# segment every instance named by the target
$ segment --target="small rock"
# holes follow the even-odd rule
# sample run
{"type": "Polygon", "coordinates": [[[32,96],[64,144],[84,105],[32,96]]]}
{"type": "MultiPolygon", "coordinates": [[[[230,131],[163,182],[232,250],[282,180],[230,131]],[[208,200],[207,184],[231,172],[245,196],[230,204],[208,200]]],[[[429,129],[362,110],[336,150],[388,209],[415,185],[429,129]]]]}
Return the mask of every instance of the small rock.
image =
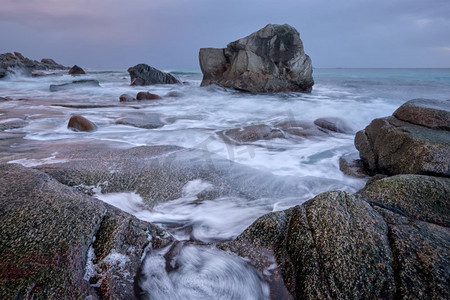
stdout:
{"type": "Polygon", "coordinates": [[[165,125],[160,119],[160,115],[158,114],[146,114],[146,115],[127,117],[122,118],[116,121],[116,124],[124,125],[128,125],[140,128],[149,129],[153,129],[162,127],[165,125]]]}
{"type": "Polygon", "coordinates": [[[119,97],[119,101],[122,102],[131,102],[136,100],[136,98],[135,98],[130,95],[126,94],[123,94],[119,97]]]}
{"type": "Polygon", "coordinates": [[[139,92],[138,94],[137,92],[136,99],[139,100],[155,100],[162,99],[161,97],[155,94],[154,94],[147,92],[139,92]]]}
{"type": "Polygon", "coordinates": [[[218,132],[219,136],[221,136],[225,141],[233,143],[234,142],[243,143],[254,142],[260,140],[268,140],[276,138],[283,138],[284,136],[280,129],[270,127],[270,126],[266,125],[250,125],[252,126],[247,126],[239,128],[236,128],[218,132]]]}
{"type": "Polygon", "coordinates": [[[76,65],[74,65],[68,72],[68,74],[73,76],[86,74],[84,70],[80,67],[76,65]]]}
{"type": "Polygon", "coordinates": [[[183,93],[176,91],[169,91],[165,96],[165,97],[178,98],[182,97],[183,95],[183,93]]]}
{"type": "Polygon", "coordinates": [[[81,131],[86,132],[95,131],[98,127],[93,123],[87,119],[81,116],[77,115],[73,115],[70,119],[68,124],[68,128],[73,130],[76,131],[81,131]]]}
{"type": "Polygon", "coordinates": [[[301,137],[324,136],[328,135],[327,131],[319,127],[312,122],[308,121],[302,121],[288,120],[290,121],[285,121],[274,125],[275,127],[280,129],[284,132],[293,135],[301,137]]]}

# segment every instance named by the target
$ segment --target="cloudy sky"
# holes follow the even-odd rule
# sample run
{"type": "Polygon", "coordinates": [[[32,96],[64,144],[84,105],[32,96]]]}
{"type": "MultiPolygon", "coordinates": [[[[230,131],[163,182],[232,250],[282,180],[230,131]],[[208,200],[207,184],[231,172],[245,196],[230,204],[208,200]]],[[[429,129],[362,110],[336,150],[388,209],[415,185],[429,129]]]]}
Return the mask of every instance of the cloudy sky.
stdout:
{"type": "Polygon", "coordinates": [[[311,55],[313,67],[450,67],[450,0],[262,0],[127,0],[0,0],[0,53],[18,51],[30,58],[37,59],[48,57],[69,66],[76,64],[89,68],[126,68],[141,62],[163,69],[198,69],[198,50],[202,47],[225,47],[227,43],[245,36],[263,27],[268,23],[293,25],[299,32],[307,54],[311,55]]]}

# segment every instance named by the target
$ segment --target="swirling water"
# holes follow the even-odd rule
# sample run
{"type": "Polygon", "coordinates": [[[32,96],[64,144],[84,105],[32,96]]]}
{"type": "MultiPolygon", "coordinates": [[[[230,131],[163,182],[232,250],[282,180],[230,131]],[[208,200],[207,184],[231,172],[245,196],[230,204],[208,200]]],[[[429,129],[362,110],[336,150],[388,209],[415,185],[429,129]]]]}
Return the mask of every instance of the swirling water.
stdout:
{"type": "MultiPolygon", "coordinates": [[[[144,145],[172,145],[209,151],[224,159],[284,178],[294,179],[305,192],[293,198],[279,199],[274,198],[248,199],[233,197],[200,200],[198,194],[211,188],[211,183],[198,179],[187,183],[180,198],[146,209],[139,195],[134,193],[103,194],[99,191],[97,197],[145,220],[159,224],[167,229],[181,242],[168,249],[150,251],[143,265],[144,275],[139,282],[145,299],[263,299],[269,297],[268,287],[258,272],[240,258],[211,247],[194,245],[190,241],[208,242],[233,239],[257,218],[266,213],[299,204],[324,191],[338,189],[354,192],[364,185],[365,180],[348,177],[340,172],[338,162],[340,156],[355,151],[353,143],[354,133],[368,125],[372,119],[389,115],[401,104],[413,98],[429,98],[445,100],[450,99],[450,69],[315,69],[314,76],[316,83],[311,93],[251,94],[215,87],[200,87],[201,74],[197,72],[172,72],[185,83],[181,85],[160,85],[145,87],[131,87],[128,74],[124,70],[108,71],[91,71],[77,79],[97,79],[101,86],[54,92],[49,92],[49,85],[70,82],[73,78],[67,75],[30,78],[15,76],[0,81],[0,97],[12,97],[11,101],[0,101],[0,124],[24,119],[28,124],[23,128],[7,130],[12,133],[19,131],[25,134],[25,140],[45,145],[73,141],[84,143],[100,141],[125,148],[144,145]],[[224,141],[218,133],[224,130],[262,124],[271,126],[280,122],[309,121],[324,117],[336,117],[342,119],[352,129],[347,133],[330,132],[326,135],[283,138],[231,144],[224,141]],[[155,116],[165,124],[162,128],[144,129],[115,123],[122,117],[144,117],[155,116]],[[67,129],[67,122],[71,114],[80,114],[97,124],[100,129],[90,133],[73,132],[67,129]],[[163,96],[162,100],[134,103],[119,103],[118,96],[125,93],[132,95],[145,90],[163,96]],[[175,90],[177,97],[163,97],[175,90]],[[167,253],[172,253],[169,263],[167,253]]],[[[14,150],[15,145],[10,145],[10,149],[0,156],[2,162],[16,162],[31,166],[64,161],[67,157],[60,157],[58,150],[31,157],[14,150]]]]}

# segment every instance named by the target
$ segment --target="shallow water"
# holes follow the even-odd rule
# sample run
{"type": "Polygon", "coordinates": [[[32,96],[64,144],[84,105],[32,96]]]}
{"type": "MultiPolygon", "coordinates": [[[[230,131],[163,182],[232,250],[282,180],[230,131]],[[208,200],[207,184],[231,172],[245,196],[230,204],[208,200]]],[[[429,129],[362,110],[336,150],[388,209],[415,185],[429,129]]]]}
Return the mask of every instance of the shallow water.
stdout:
{"type": "MultiPolygon", "coordinates": [[[[25,142],[19,140],[5,146],[0,145],[0,161],[20,163],[28,167],[66,161],[60,146],[97,142],[115,147],[128,148],[144,145],[172,145],[209,151],[230,162],[237,163],[278,176],[279,180],[297,181],[302,193],[294,197],[249,199],[237,197],[201,198],[198,194],[213,188],[212,183],[198,179],[188,182],[183,189],[182,197],[148,208],[137,193],[103,194],[97,189],[97,197],[130,213],[141,219],[159,224],[171,232],[176,239],[183,242],[171,259],[177,268],[165,268],[168,249],[150,251],[144,263],[140,286],[148,299],[252,299],[268,298],[268,287],[258,272],[242,259],[213,248],[193,245],[192,241],[212,242],[233,239],[262,214],[300,204],[323,191],[338,189],[354,192],[364,185],[365,179],[350,178],[339,171],[338,161],[340,156],[356,151],[353,144],[354,133],[368,125],[372,119],[389,115],[401,104],[413,98],[430,98],[446,100],[450,97],[450,69],[318,69],[313,72],[316,83],[311,94],[291,93],[254,95],[216,87],[200,88],[201,74],[194,72],[174,72],[186,84],[180,85],[161,85],[145,87],[132,87],[126,71],[91,71],[75,79],[97,79],[101,86],[54,92],[49,92],[49,85],[73,81],[73,77],[66,75],[32,78],[14,76],[0,81],[0,97],[12,97],[12,101],[0,101],[0,124],[21,120],[27,123],[26,127],[7,130],[7,134],[24,133],[25,142]],[[226,143],[218,133],[224,130],[262,124],[273,126],[279,122],[312,121],[324,117],[339,117],[352,129],[347,133],[329,132],[325,135],[281,138],[244,143],[226,143]],[[151,116],[159,118],[166,125],[156,129],[144,129],[115,123],[122,117],[143,118],[151,116]],[[66,128],[71,114],[80,114],[98,125],[99,129],[91,133],[74,132],[66,128]],[[119,103],[119,95],[126,93],[134,96],[138,91],[148,91],[162,96],[163,100],[145,102],[119,103]],[[173,98],[164,95],[175,90],[181,96],[173,98]]],[[[271,185],[261,179],[261,185],[271,185]]],[[[214,155],[203,158],[214,160],[214,155]]]]}

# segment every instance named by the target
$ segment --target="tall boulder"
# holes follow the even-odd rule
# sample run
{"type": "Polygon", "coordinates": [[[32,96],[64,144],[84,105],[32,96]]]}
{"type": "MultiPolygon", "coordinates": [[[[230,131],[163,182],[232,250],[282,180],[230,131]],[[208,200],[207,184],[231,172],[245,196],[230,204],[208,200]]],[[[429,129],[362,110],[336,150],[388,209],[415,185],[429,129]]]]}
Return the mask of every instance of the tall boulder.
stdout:
{"type": "Polygon", "coordinates": [[[130,75],[131,79],[131,86],[136,85],[143,86],[141,85],[163,84],[176,84],[181,82],[169,73],[163,72],[145,64],[139,64],[129,68],[128,71],[130,75]]]}
{"type": "Polygon", "coordinates": [[[200,49],[199,56],[200,65],[203,75],[202,86],[214,84],[225,87],[252,92],[284,92],[288,91],[305,92],[311,92],[314,83],[312,75],[312,65],[309,56],[305,54],[302,41],[296,29],[288,25],[276,25],[270,24],[242,39],[229,43],[225,49],[204,48],[200,49]]]}
{"type": "Polygon", "coordinates": [[[80,67],[76,65],[74,65],[68,72],[68,74],[73,76],[86,74],[84,70],[80,67]]]}
{"type": "Polygon", "coordinates": [[[368,169],[374,173],[399,174],[431,174],[450,177],[450,101],[445,101],[421,99],[413,99],[399,107],[392,116],[375,119],[363,130],[357,132],[355,139],[355,146],[359,150],[360,158],[368,169]]]}

